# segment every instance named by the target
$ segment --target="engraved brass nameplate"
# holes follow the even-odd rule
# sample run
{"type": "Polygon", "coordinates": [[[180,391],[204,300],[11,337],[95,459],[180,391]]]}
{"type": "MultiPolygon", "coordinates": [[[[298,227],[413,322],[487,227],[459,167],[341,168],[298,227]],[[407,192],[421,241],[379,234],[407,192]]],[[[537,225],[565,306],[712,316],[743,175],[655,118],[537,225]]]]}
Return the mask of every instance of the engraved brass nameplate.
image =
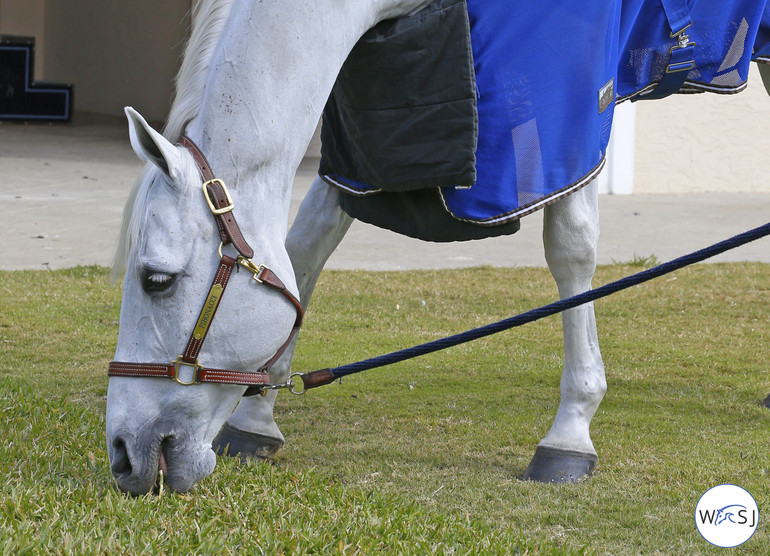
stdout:
{"type": "Polygon", "coordinates": [[[197,323],[193,332],[193,337],[197,340],[201,340],[205,335],[211,323],[212,317],[221,297],[224,288],[218,284],[214,284],[211,289],[197,323]]]}

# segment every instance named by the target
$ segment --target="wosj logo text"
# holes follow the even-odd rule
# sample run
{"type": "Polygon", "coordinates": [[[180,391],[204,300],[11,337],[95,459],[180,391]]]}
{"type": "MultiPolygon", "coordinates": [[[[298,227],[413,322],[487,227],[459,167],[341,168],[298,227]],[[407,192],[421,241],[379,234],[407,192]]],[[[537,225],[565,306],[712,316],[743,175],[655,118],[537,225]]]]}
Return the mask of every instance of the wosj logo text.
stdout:
{"type": "Polygon", "coordinates": [[[759,519],[759,512],[757,504],[751,494],[743,488],[728,484],[723,484],[709,489],[701,498],[696,507],[695,516],[696,525],[700,533],[708,542],[721,547],[734,547],[746,542],[755,532],[759,519]]]}
{"type": "Polygon", "coordinates": [[[753,528],[756,525],[757,511],[752,509],[749,516],[749,509],[740,504],[733,504],[716,510],[699,510],[698,512],[701,524],[721,525],[726,522],[738,525],[746,525],[753,528]]]}

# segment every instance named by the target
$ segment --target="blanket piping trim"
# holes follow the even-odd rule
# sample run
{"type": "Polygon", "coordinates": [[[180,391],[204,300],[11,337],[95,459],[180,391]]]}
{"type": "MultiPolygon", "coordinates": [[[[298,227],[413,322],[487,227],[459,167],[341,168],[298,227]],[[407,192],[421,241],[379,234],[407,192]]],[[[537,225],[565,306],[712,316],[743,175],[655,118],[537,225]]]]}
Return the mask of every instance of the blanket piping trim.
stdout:
{"type": "MultiPolygon", "coordinates": [[[[449,215],[459,221],[480,226],[493,226],[500,225],[512,220],[516,220],[531,213],[535,212],[582,188],[596,178],[603,169],[606,162],[606,155],[603,155],[599,163],[587,174],[575,182],[548,195],[543,197],[532,203],[516,208],[512,211],[480,220],[460,217],[450,209],[443,193],[443,188],[437,188],[443,207],[449,215]]],[[[367,191],[361,191],[350,186],[328,174],[324,174],[320,177],[329,184],[357,197],[366,197],[383,192],[380,188],[367,191]]]]}
{"type": "MultiPolygon", "coordinates": [[[[748,85],[748,81],[743,81],[740,85],[729,87],[721,86],[691,81],[686,81],[680,90],[676,94],[694,94],[706,92],[729,95],[739,93],[745,90],[748,85]]],[[[644,100],[644,96],[657,88],[659,82],[654,82],[637,91],[623,96],[619,96],[616,100],[616,104],[629,100],[644,100]]],[[[766,62],[764,63],[770,63],[770,56],[766,62]]],[[[758,57],[755,61],[762,61],[758,57]]]]}
{"type": "Polygon", "coordinates": [[[325,182],[342,190],[347,193],[357,197],[365,197],[381,193],[384,190],[375,188],[367,190],[360,190],[348,185],[344,182],[335,178],[330,174],[322,174],[320,176],[325,182]]]}
{"type": "Polygon", "coordinates": [[[532,203],[517,208],[512,211],[482,220],[477,220],[460,217],[453,213],[445,200],[443,190],[439,190],[440,197],[445,210],[454,218],[460,221],[481,226],[493,226],[503,224],[509,221],[518,219],[543,208],[580,189],[589,183],[599,175],[605,166],[606,160],[606,153],[597,165],[587,174],[577,181],[567,186],[539,199],[532,203]]]}

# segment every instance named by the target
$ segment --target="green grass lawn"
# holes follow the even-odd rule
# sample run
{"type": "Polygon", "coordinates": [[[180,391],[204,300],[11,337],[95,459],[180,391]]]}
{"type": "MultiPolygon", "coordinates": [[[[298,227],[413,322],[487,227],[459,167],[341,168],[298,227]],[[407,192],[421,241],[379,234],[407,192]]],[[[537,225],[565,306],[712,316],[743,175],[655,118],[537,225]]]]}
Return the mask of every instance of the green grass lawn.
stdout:
{"type": "MultiPolygon", "coordinates": [[[[760,406],[770,389],[770,264],[718,264],[698,265],[597,302],[596,311],[609,388],[591,427],[600,462],[594,477],[581,485],[555,487],[518,481],[556,412],[562,363],[561,320],[554,317],[426,357],[358,375],[299,397],[282,392],[276,414],[288,442],[273,465],[220,460],[214,474],[188,494],[130,498],[117,492],[110,477],[104,438],[106,370],[117,337],[120,291],[109,284],[106,269],[92,267],[50,272],[0,272],[0,435],[0,547],[4,553],[326,553],[478,554],[592,552],[600,554],[714,554],[724,552],[699,537],[692,514],[700,495],[713,485],[729,481],[752,492],[761,512],[759,530],[736,554],[766,554],[770,543],[770,410],[760,406]]],[[[293,370],[309,371],[376,355],[498,320],[554,300],[557,291],[546,269],[483,269],[398,273],[332,272],[323,274],[303,331],[293,370]]],[[[619,264],[599,268],[594,285],[604,284],[639,269],[619,264]]]]}

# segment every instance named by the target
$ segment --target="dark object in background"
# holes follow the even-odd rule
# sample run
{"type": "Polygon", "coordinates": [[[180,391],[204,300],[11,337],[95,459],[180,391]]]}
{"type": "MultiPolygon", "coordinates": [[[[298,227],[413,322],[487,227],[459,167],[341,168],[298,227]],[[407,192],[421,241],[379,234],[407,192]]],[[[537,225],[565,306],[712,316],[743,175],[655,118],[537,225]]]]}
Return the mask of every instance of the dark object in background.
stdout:
{"type": "Polygon", "coordinates": [[[0,39],[0,120],[9,121],[48,121],[69,122],[72,116],[73,98],[73,85],[59,84],[33,81],[35,38],[29,37],[2,35],[0,39]]]}

